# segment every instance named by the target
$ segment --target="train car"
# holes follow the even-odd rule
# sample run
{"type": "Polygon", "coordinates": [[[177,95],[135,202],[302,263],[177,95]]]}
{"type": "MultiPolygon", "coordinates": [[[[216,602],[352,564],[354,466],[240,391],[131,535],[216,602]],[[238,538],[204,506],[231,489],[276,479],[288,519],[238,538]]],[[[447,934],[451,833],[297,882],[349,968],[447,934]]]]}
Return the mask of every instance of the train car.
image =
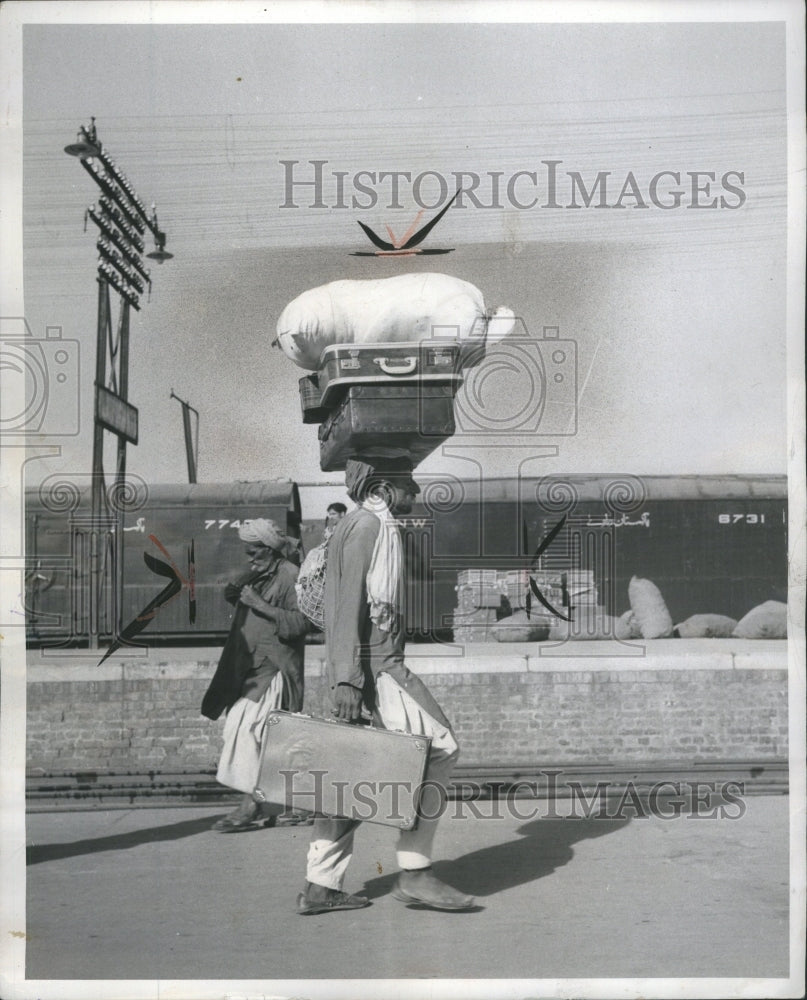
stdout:
{"type": "MultiPolygon", "coordinates": [[[[450,476],[418,476],[423,491],[412,513],[400,521],[407,572],[405,621],[409,641],[446,641],[452,637],[460,571],[514,572],[532,570],[561,575],[587,574],[593,579],[596,604],[609,616],[628,609],[628,583],[633,575],[651,579],[659,588],[676,623],[696,613],[724,614],[737,619],[764,600],[787,600],[787,490],[785,477],[656,477],[610,476],[530,477],[469,481],[450,476]],[[538,551],[559,524],[551,543],[537,556],[538,551]]],[[[191,616],[188,587],[161,609],[141,635],[142,642],[180,642],[188,645],[223,641],[232,611],[220,595],[224,582],[240,572],[245,563],[236,528],[247,518],[273,517],[306,551],[321,540],[325,507],[333,497],[334,486],[306,487],[307,518],[301,518],[299,492],[294,482],[277,482],[153,486],[124,510],[120,547],[110,544],[116,533],[110,529],[102,559],[105,574],[113,578],[116,559],[122,560],[123,593],[112,595],[102,609],[101,635],[107,638],[141,612],[167,583],[146,566],[144,552],[164,561],[168,556],[187,579],[192,545],[197,607],[191,616]]],[[[89,630],[86,601],[90,537],[86,494],[68,505],[52,492],[30,491],[27,498],[26,528],[29,571],[26,602],[30,643],[85,642],[89,630]]],[[[564,592],[563,603],[567,609],[573,598],[564,592]]]]}
{"type": "Polygon", "coordinates": [[[222,484],[159,484],[132,488],[130,497],[110,498],[111,513],[94,533],[90,518],[88,491],[53,489],[28,490],[26,494],[26,547],[27,555],[26,606],[29,643],[41,644],[86,641],[90,630],[88,600],[89,567],[93,546],[97,547],[102,582],[98,630],[102,638],[110,639],[118,629],[134,619],[164,588],[168,580],[148,567],[145,554],[175,567],[184,581],[181,592],[159,609],[142,634],[143,641],[178,641],[188,644],[220,640],[228,630],[232,608],[221,597],[224,584],[247,569],[238,529],[245,520],[264,517],[274,519],[292,540],[289,556],[300,560],[301,515],[298,485],[287,480],[222,484]],[[119,541],[117,513],[123,516],[119,541]],[[122,578],[122,589],[114,584],[122,578]]]}
{"type": "Polygon", "coordinates": [[[424,481],[420,503],[403,522],[404,545],[409,569],[407,589],[407,627],[411,638],[447,638],[456,602],[457,572],[469,568],[496,571],[536,569],[545,573],[593,575],[597,603],[606,615],[618,615],[628,609],[628,583],[634,575],[652,580],[660,589],[675,623],[697,613],[721,614],[738,619],[763,600],[787,600],[787,490],[785,477],[642,477],[621,475],[499,479],[470,482],[444,476],[424,481]],[[559,532],[538,558],[535,554],[561,521],[559,532]]]}

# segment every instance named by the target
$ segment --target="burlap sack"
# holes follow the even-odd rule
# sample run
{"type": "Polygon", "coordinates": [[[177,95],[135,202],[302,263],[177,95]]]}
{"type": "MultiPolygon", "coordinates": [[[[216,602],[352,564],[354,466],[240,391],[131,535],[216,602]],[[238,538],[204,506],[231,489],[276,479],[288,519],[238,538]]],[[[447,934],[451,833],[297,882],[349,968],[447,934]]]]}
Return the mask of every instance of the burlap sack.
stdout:
{"type": "Polygon", "coordinates": [[[550,624],[546,619],[532,617],[528,619],[525,611],[521,610],[508,617],[500,620],[490,628],[497,642],[528,642],[543,641],[549,636],[550,624]]]}
{"type": "Polygon", "coordinates": [[[604,614],[599,607],[595,612],[587,614],[580,607],[574,610],[574,618],[572,622],[566,622],[559,619],[553,621],[548,635],[549,641],[563,641],[567,640],[582,641],[592,641],[628,637],[618,635],[618,625],[619,619],[604,614]]]}
{"type": "Polygon", "coordinates": [[[771,600],[755,607],[742,618],[732,633],[734,637],[750,639],[773,638],[779,639],[787,637],[787,607],[785,603],[771,600]]]}
{"type": "Polygon", "coordinates": [[[632,610],[628,610],[621,615],[616,621],[615,628],[615,635],[617,639],[624,640],[641,638],[641,631],[638,623],[632,610]]]}
{"type": "Polygon", "coordinates": [[[629,584],[629,597],[631,608],[639,627],[642,639],[653,639],[671,636],[673,631],[673,621],[658,587],[650,580],[633,576],[629,584]]]}
{"type": "Polygon", "coordinates": [[[716,614],[695,614],[674,627],[680,638],[722,638],[731,637],[738,621],[727,616],[716,614]]]}

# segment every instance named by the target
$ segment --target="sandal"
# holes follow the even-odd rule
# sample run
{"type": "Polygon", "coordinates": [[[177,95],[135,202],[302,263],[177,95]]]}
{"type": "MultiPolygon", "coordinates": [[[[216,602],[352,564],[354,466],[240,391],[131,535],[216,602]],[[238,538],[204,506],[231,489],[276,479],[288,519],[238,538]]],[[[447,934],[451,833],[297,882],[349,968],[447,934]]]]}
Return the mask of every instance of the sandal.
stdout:
{"type": "Polygon", "coordinates": [[[299,915],[314,915],[339,910],[349,910],[361,908],[370,905],[370,900],[365,897],[352,895],[336,890],[328,890],[328,896],[322,900],[310,900],[306,893],[300,893],[297,899],[297,907],[299,915]]]}

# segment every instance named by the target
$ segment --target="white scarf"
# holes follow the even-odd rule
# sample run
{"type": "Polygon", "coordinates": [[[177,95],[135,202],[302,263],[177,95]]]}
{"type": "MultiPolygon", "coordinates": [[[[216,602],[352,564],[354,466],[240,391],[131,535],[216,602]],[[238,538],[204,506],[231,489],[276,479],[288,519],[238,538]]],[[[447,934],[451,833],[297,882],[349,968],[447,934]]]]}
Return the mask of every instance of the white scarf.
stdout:
{"type": "Polygon", "coordinates": [[[400,533],[396,522],[385,502],[377,497],[371,496],[366,498],[362,504],[362,508],[374,514],[380,520],[380,528],[375,544],[366,580],[367,593],[370,606],[370,617],[380,630],[390,632],[398,617],[398,592],[402,562],[400,533]]]}

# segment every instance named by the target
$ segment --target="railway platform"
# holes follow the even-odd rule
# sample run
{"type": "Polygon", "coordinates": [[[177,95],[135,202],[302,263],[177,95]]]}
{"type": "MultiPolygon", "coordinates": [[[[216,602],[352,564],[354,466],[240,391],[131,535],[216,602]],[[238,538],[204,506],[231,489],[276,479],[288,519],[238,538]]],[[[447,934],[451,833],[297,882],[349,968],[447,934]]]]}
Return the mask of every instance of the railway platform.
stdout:
{"type": "MultiPolygon", "coordinates": [[[[345,997],[400,995],[375,983],[367,992],[353,980],[465,980],[463,996],[498,997],[497,981],[525,981],[519,996],[535,995],[541,981],[708,977],[783,980],[789,970],[789,795],[756,793],[709,813],[690,795],[676,816],[663,806],[639,815],[628,807],[586,817],[580,802],[520,799],[511,803],[453,801],[438,833],[435,868],[439,876],[477,897],[477,909],[463,914],[410,909],[389,895],[394,883],[394,829],[367,823],[359,829],[346,889],[367,894],[373,902],[367,909],[301,918],[294,903],[302,887],[309,827],[285,826],[223,836],[210,831],[210,824],[224,812],[223,806],[39,812],[27,816],[27,894],[26,969],[42,1000],[53,995],[56,980],[161,980],[160,996],[316,996],[345,997]]],[[[747,996],[785,996],[774,981],[747,996]]],[[[589,995],[582,985],[571,996],[589,995]]]]}

